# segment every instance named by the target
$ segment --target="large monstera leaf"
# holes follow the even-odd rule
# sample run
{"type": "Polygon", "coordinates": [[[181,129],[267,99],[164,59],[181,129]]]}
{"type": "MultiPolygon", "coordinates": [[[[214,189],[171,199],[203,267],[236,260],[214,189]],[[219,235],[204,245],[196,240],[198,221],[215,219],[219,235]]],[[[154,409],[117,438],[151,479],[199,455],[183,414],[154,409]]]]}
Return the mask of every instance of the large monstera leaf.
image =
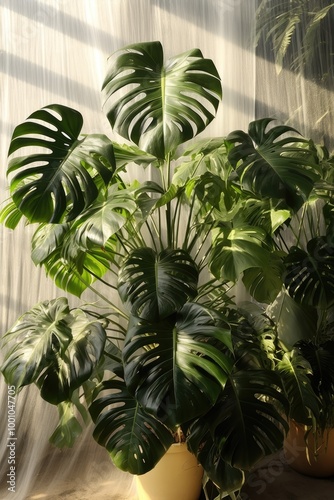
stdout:
{"type": "Polygon", "coordinates": [[[211,461],[212,447],[208,438],[208,432],[212,437],[216,451],[219,450],[221,459],[232,467],[243,470],[248,470],[263,457],[280,449],[284,439],[284,428],[287,432],[287,425],[278,408],[286,408],[286,400],[279,388],[280,380],[276,373],[266,370],[241,370],[231,374],[222,396],[210,412],[193,423],[190,428],[189,444],[192,449],[202,450],[199,456],[203,465],[211,461]]]}
{"type": "Polygon", "coordinates": [[[50,222],[57,223],[65,219],[69,221],[75,218],[97,198],[101,185],[108,185],[111,180],[115,166],[115,160],[111,141],[104,135],[94,134],[80,137],[83,120],[79,112],[71,108],[54,104],[41,109],[31,114],[26,121],[15,128],[9,150],[10,155],[24,148],[39,148],[29,154],[12,158],[8,166],[8,174],[15,173],[10,184],[11,195],[15,204],[30,222],[50,222]]]}
{"type": "Polygon", "coordinates": [[[334,247],[325,237],[319,237],[311,239],[308,243],[306,251],[296,247],[292,247],[284,262],[286,267],[285,282],[286,287],[290,296],[298,303],[309,306],[314,306],[322,309],[326,309],[334,303],[334,247]]]}
{"type": "Polygon", "coordinates": [[[37,385],[40,389],[41,395],[45,400],[53,404],[58,404],[63,401],[71,399],[72,393],[86,381],[89,379],[102,356],[106,340],[106,334],[102,322],[89,319],[82,310],[76,310],[72,312],[72,320],[71,327],[72,339],[62,356],[56,356],[55,362],[51,363],[44,372],[42,372],[37,381],[37,385]]]}
{"type": "Polygon", "coordinates": [[[145,247],[133,250],[124,262],[119,274],[118,289],[121,299],[131,309],[131,313],[144,319],[153,320],[166,317],[180,309],[186,301],[194,298],[197,292],[198,272],[197,266],[189,254],[181,249],[167,250],[157,253],[151,248],[145,247]]]}
{"type": "Polygon", "coordinates": [[[263,198],[283,199],[289,208],[297,210],[308,197],[314,186],[315,182],[320,176],[314,151],[307,145],[308,141],[301,137],[287,135],[292,132],[296,132],[293,128],[286,126],[277,126],[267,129],[272,119],[267,118],[250,122],[248,134],[240,130],[232,132],[226,139],[230,144],[229,159],[239,175],[243,188],[263,198]]]}
{"type": "Polygon", "coordinates": [[[126,338],[123,352],[125,380],[130,391],[144,408],[169,426],[174,427],[199,415],[214,404],[225,384],[228,375],[231,371],[233,364],[229,350],[232,348],[229,326],[213,313],[198,304],[186,303],[180,312],[157,322],[148,322],[132,316],[126,338]]]}
{"type": "Polygon", "coordinates": [[[280,254],[273,252],[268,259],[264,261],[262,267],[246,269],[243,276],[243,282],[246,288],[252,297],[259,302],[271,304],[282,289],[284,268],[280,254]]]}
{"type": "Polygon", "coordinates": [[[270,257],[270,252],[265,246],[266,233],[261,228],[254,226],[245,225],[230,229],[224,229],[215,240],[210,257],[210,269],[216,278],[235,282],[245,270],[252,268],[263,268],[264,265],[268,265],[270,257]]]}
{"type": "Polygon", "coordinates": [[[128,46],[116,52],[110,59],[110,64],[103,86],[106,114],[113,129],[123,137],[133,142],[143,150],[161,159],[165,159],[168,153],[187,140],[191,139],[203,130],[213,119],[217,110],[221,96],[221,86],[219,76],[212,61],[204,58],[199,49],[194,49],[168,60],[164,66],[163,50],[160,42],[148,42],[128,46]]]}
{"type": "Polygon", "coordinates": [[[54,357],[54,352],[64,353],[72,338],[71,329],[70,325],[72,320],[67,300],[63,298],[48,302],[46,301],[36,305],[32,309],[21,316],[11,329],[5,334],[2,343],[2,348],[6,351],[4,362],[1,369],[7,381],[18,389],[31,383],[35,382],[42,371],[54,357]]]}
{"type": "Polygon", "coordinates": [[[97,321],[92,321],[81,311],[70,311],[66,298],[60,298],[38,304],[29,311],[25,313],[5,335],[1,346],[6,352],[1,370],[7,382],[18,390],[31,383],[36,383],[40,389],[43,398],[54,405],[71,398],[72,392],[88,379],[103,353],[106,336],[102,323],[97,321]]]}
{"type": "Polygon", "coordinates": [[[111,379],[103,382],[98,398],[90,405],[90,412],[95,424],[93,435],[96,441],[107,449],[115,465],[122,470],[134,474],[143,474],[152,469],[164,454],[173,442],[173,435],[171,430],[151,415],[145,412],[139,403],[129,392],[123,380],[111,379]]]}

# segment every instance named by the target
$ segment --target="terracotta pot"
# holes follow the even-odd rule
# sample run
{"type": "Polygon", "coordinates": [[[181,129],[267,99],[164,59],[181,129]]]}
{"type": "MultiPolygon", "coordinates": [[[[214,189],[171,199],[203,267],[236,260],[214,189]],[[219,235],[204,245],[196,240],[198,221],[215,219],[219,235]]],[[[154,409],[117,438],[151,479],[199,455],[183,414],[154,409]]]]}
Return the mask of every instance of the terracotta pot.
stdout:
{"type": "Polygon", "coordinates": [[[203,469],[198,463],[196,457],[188,451],[185,442],[178,444],[173,444],[155,467],[150,472],[136,477],[137,492],[138,500],[198,500],[201,492],[202,484],[203,469]]]}
{"type": "Polygon", "coordinates": [[[315,477],[328,477],[334,475],[334,429],[330,429],[325,431],[324,435],[319,434],[315,437],[311,430],[308,435],[307,440],[307,448],[305,442],[305,434],[309,428],[290,420],[289,431],[284,443],[284,453],[288,465],[298,472],[307,475],[315,477]]]}

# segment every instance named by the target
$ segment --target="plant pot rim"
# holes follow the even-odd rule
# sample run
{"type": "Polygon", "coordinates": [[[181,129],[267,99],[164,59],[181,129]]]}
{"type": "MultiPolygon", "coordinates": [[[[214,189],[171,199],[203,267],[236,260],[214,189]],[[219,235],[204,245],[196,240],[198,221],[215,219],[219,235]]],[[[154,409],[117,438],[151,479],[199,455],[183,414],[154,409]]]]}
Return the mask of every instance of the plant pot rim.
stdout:
{"type": "Polygon", "coordinates": [[[184,452],[185,449],[189,451],[185,442],[179,442],[177,443],[173,443],[167,451],[167,453],[180,453],[184,452]]]}

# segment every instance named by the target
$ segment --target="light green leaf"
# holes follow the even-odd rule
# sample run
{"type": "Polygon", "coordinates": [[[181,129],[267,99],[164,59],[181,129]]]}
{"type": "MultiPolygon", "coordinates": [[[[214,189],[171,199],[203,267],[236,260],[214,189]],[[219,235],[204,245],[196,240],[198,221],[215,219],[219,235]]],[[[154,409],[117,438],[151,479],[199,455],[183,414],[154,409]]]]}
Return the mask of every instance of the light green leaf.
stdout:
{"type": "Polygon", "coordinates": [[[320,409],[319,404],[320,402],[317,397],[312,388],[310,376],[313,373],[311,367],[307,360],[296,349],[285,353],[277,365],[277,370],[282,380],[285,392],[287,396],[290,406],[289,413],[289,417],[300,423],[307,425],[312,425],[312,416],[318,418],[320,409]]]}
{"type": "Polygon", "coordinates": [[[221,279],[236,282],[246,269],[262,267],[269,259],[270,253],[262,245],[265,239],[265,232],[257,227],[246,226],[233,229],[220,236],[214,241],[210,259],[210,267],[211,271],[217,279],[221,279]]]}

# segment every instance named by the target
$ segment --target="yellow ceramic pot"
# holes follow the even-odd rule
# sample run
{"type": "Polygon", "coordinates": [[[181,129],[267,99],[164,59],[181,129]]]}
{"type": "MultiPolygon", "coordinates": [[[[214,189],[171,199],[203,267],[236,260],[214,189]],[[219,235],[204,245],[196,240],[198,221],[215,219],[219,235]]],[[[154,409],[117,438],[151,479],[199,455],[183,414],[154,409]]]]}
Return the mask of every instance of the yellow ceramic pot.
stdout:
{"type": "Polygon", "coordinates": [[[284,452],[287,463],[295,470],[303,474],[315,477],[328,477],[334,475],[334,429],[329,429],[325,431],[324,435],[319,434],[315,437],[311,430],[308,435],[307,440],[307,448],[305,442],[305,435],[308,430],[306,426],[290,421],[289,431],[284,443],[284,452]]]}
{"type": "Polygon", "coordinates": [[[137,491],[138,500],[198,500],[201,492],[203,471],[202,467],[199,465],[195,456],[189,452],[185,443],[178,443],[172,445],[167,452],[153,469],[147,473],[136,477],[137,491]]]}

